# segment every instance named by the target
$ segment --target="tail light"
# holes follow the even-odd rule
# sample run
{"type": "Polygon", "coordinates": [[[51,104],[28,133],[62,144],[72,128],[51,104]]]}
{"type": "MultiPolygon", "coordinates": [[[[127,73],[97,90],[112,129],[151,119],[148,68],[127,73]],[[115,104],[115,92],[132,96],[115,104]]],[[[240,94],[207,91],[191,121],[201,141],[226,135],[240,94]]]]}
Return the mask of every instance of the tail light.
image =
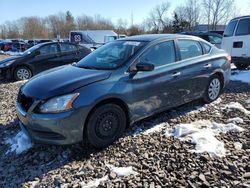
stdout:
{"type": "Polygon", "coordinates": [[[226,57],[227,60],[230,64],[232,62],[232,58],[231,55],[228,54],[226,57]]]}

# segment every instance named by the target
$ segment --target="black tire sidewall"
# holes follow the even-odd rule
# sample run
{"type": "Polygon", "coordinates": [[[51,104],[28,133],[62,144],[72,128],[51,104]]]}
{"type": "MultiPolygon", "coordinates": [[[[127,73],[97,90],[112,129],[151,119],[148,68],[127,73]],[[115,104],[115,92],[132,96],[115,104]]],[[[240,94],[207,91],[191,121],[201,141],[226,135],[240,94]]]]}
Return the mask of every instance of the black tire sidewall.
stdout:
{"type": "Polygon", "coordinates": [[[28,79],[30,79],[32,77],[32,73],[30,69],[24,66],[19,66],[21,67],[17,67],[14,72],[14,78],[16,81],[20,81],[23,79],[19,79],[17,75],[18,70],[23,69],[25,69],[29,72],[30,76],[28,79]]]}
{"type": "Polygon", "coordinates": [[[203,98],[206,103],[210,103],[218,99],[223,89],[223,84],[221,79],[218,75],[215,75],[211,76],[207,85],[206,90],[204,96],[204,98],[203,98]],[[209,89],[210,84],[213,79],[214,79],[217,78],[220,82],[220,91],[217,97],[216,98],[212,100],[213,99],[210,99],[208,91],[209,89]]]}
{"type": "Polygon", "coordinates": [[[126,115],[123,109],[119,106],[115,104],[105,104],[95,109],[90,116],[90,117],[87,123],[85,131],[87,133],[83,134],[86,135],[88,142],[93,146],[97,148],[102,148],[106,147],[111,144],[120,137],[121,137],[126,127],[126,115]],[[107,111],[111,111],[117,114],[117,116],[119,119],[119,127],[116,132],[116,133],[113,138],[107,139],[103,139],[97,136],[96,131],[96,123],[98,116],[107,111]]]}

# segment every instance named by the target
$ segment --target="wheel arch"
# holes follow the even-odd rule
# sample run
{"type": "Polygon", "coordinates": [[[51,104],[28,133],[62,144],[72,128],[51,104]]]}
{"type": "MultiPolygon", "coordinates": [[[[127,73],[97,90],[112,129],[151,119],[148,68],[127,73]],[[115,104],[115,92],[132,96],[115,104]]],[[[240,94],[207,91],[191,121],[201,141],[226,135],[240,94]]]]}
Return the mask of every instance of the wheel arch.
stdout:
{"type": "Polygon", "coordinates": [[[223,84],[221,88],[222,90],[224,88],[225,84],[225,79],[223,73],[219,71],[217,71],[213,73],[212,76],[215,75],[217,75],[220,79],[222,84],[223,84]]]}
{"type": "Polygon", "coordinates": [[[130,115],[128,106],[122,99],[115,97],[110,97],[112,98],[107,98],[102,100],[98,102],[92,107],[87,116],[85,121],[84,130],[85,132],[86,126],[86,125],[88,122],[92,113],[99,107],[106,104],[115,104],[119,106],[124,110],[126,117],[126,125],[128,128],[130,121],[130,115]]]}
{"type": "Polygon", "coordinates": [[[18,65],[12,68],[12,74],[11,72],[12,78],[15,78],[15,72],[18,68],[23,67],[24,67],[28,68],[31,72],[32,76],[34,76],[34,71],[32,67],[26,64],[20,64],[22,65],[18,65]]]}

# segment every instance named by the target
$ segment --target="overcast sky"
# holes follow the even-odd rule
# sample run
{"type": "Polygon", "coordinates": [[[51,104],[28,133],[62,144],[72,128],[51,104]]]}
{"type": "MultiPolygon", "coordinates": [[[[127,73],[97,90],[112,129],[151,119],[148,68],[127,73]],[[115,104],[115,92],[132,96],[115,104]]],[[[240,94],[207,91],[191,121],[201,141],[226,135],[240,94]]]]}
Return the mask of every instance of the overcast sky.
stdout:
{"type": "MultiPolygon", "coordinates": [[[[1,0],[0,5],[0,24],[9,21],[16,20],[22,17],[29,16],[38,16],[43,17],[60,12],[64,12],[68,10],[75,16],[79,16],[83,14],[93,16],[98,14],[115,22],[120,18],[125,19],[129,22],[131,21],[131,16],[133,13],[133,18],[135,23],[139,23],[143,21],[147,16],[154,6],[168,1],[160,0],[1,0]]],[[[250,14],[250,0],[236,0],[237,5],[241,15],[250,14]]],[[[185,0],[169,0],[171,7],[171,13],[175,7],[185,2],[185,0]]]]}

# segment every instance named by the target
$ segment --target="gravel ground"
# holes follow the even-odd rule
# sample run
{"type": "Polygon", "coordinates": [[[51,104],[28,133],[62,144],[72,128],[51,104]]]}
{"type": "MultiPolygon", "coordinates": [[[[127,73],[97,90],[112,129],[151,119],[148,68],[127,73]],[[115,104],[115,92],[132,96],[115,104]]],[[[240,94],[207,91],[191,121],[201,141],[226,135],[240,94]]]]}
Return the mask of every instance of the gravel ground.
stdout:
{"type": "Polygon", "coordinates": [[[188,104],[165,112],[137,123],[128,129],[122,138],[107,148],[102,150],[97,150],[87,145],[83,146],[79,144],[68,146],[58,146],[36,145],[30,149],[18,155],[12,152],[5,154],[9,149],[8,145],[4,144],[6,138],[14,137],[20,130],[16,118],[15,105],[16,93],[23,82],[9,83],[0,83],[0,183],[0,187],[91,187],[91,185],[102,187],[214,187],[250,187],[250,115],[236,109],[232,110],[220,110],[226,104],[233,102],[238,102],[244,106],[247,110],[250,110],[250,104],[247,104],[246,100],[250,99],[250,85],[239,82],[231,82],[227,87],[224,94],[221,97],[221,102],[215,105],[208,105],[202,110],[198,112],[195,110],[197,106],[204,106],[203,102],[197,101],[188,104]],[[218,157],[210,155],[206,153],[199,154],[190,152],[196,146],[185,141],[181,141],[165,134],[166,127],[159,131],[152,132],[148,135],[142,134],[153,126],[165,122],[168,128],[172,128],[181,123],[191,123],[198,120],[207,120],[214,121],[218,123],[227,123],[228,118],[241,117],[244,121],[239,124],[245,131],[236,133],[234,132],[229,132],[225,134],[220,134],[217,138],[223,141],[228,154],[223,157],[218,157]],[[120,174],[113,168],[109,165],[116,167],[132,167],[134,173],[127,176],[120,174]],[[236,150],[234,144],[236,142],[242,143],[242,148],[236,150]],[[137,130],[141,131],[135,136],[133,135],[137,130]],[[94,179],[96,184],[91,184],[94,179]]]}

